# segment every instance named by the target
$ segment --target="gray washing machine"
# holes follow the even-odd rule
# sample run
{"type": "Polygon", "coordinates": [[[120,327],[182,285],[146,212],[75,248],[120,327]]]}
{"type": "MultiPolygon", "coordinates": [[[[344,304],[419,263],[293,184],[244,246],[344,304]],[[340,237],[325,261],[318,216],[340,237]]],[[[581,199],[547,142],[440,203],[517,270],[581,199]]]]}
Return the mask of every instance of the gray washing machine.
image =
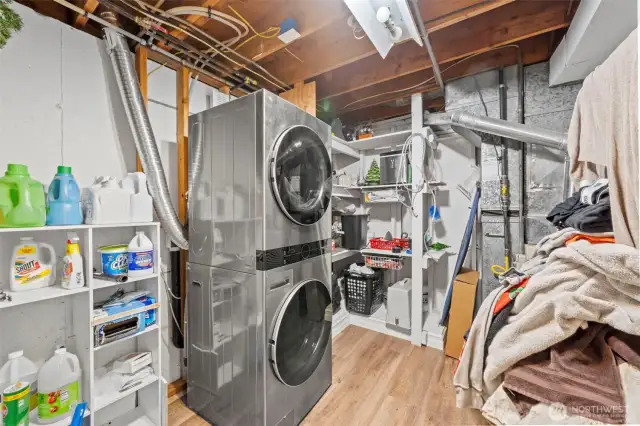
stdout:
{"type": "Polygon", "coordinates": [[[188,405],[209,422],[218,425],[294,425],[300,422],[331,384],[331,214],[331,134],[329,126],[268,91],[260,91],[190,117],[190,156],[196,171],[190,194],[187,309],[188,405]]]}

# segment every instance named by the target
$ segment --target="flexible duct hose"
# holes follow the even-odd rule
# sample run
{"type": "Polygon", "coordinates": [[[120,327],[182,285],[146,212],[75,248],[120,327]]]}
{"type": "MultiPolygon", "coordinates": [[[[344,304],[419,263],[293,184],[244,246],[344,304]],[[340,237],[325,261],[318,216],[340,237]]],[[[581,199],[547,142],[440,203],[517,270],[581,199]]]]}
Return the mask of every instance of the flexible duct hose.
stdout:
{"type": "Polygon", "coordinates": [[[145,105],[140,89],[131,54],[124,36],[109,28],[103,29],[105,43],[113,65],[120,93],[138,153],[147,177],[148,185],[155,209],[162,225],[172,241],[182,249],[188,249],[188,243],[185,229],[180,222],[172,205],[168,187],[157,146],[145,105]]]}

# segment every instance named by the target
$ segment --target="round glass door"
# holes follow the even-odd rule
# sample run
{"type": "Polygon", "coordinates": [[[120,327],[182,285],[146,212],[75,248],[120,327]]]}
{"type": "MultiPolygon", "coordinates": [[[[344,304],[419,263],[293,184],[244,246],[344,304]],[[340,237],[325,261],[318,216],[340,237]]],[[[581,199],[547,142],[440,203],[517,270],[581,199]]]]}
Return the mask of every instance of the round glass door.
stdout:
{"type": "Polygon", "coordinates": [[[274,371],[279,380],[289,386],[297,386],[305,382],[314,372],[320,363],[331,338],[331,319],[332,315],[330,294],[324,284],[315,280],[303,281],[288,295],[278,313],[270,344],[271,350],[270,356],[274,371]]]}
{"type": "Polygon", "coordinates": [[[283,132],[275,143],[271,161],[271,179],[274,195],[283,213],[294,222],[300,225],[311,225],[318,221],[329,207],[331,195],[331,186],[332,174],[330,156],[321,139],[313,130],[305,126],[294,126],[283,132]]]}

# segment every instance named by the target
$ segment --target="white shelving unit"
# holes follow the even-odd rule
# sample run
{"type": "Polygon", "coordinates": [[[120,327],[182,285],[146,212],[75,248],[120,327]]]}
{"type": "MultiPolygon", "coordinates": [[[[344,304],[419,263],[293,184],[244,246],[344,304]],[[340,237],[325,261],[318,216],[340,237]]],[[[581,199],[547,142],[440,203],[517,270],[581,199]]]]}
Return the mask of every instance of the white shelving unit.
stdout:
{"type": "Polygon", "coordinates": [[[355,160],[360,160],[360,155],[354,148],[350,146],[351,144],[338,137],[334,135],[332,142],[332,154],[339,154],[344,155],[351,158],[355,160]]]}
{"type": "Polygon", "coordinates": [[[381,135],[377,135],[370,138],[358,140],[349,143],[349,147],[350,147],[358,151],[364,151],[380,149],[394,149],[401,148],[407,138],[412,133],[411,130],[405,130],[403,131],[395,132],[381,135]]]}
{"type": "MultiPolygon", "coordinates": [[[[146,223],[37,227],[39,228],[0,228],[0,258],[10,259],[12,250],[21,237],[34,237],[36,241],[49,243],[54,246],[58,260],[64,255],[68,230],[76,232],[80,238],[80,245],[84,262],[86,287],[69,291],[60,287],[60,272],[58,267],[56,285],[40,289],[21,292],[10,292],[8,283],[5,278],[0,278],[0,287],[11,296],[12,301],[0,302],[0,361],[4,363],[9,352],[20,349],[39,366],[52,356],[56,346],[65,345],[70,352],[78,356],[82,370],[81,397],[89,406],[84,421],[85,426],[120,425],[161,426],[163,401],[161,373],[161,326],[162,316],[157,303],[156,324],[136,334],[102,346],[94,346],[94,324],[109,320],[104,318],[94,321],[93,316],[94,302],[104,301],[120,287],[126,291],[137,290],[147,290],[159,302],[161,298],[162,284],[160,273],[160,226],[158,222],[146,223]],[[138,231],[144,231],[154,244],[154,273],[150,276],[133,278],[124,283],[114,282],[104,279],[93,278],[93,269],[100,269],[100,258],[96,248],[105,245],[128,243],[138,231]],[[123,392],[103,394],[96,393],[97,374],[116,358],[134,351],[148,351],[152,353],[152,366],[155,374],[144,379],[136,386],[123,392]]],[[[9,261],[0,263],[0,277],[9,277],[9,261]]],[[[63,426],[70,424],[69,418],[52,425],[63,426]]],[[[31,424],[38,424],[34,418],[31,424]]]]}

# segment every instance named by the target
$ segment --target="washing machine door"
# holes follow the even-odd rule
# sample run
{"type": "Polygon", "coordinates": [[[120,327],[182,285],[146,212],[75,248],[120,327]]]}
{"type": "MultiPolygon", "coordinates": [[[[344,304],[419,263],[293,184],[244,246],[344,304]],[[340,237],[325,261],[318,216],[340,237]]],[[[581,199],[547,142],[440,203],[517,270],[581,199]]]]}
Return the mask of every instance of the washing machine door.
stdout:
{"type": "Polygon", "coordinates": [[[278,311],[269,344],[270,350],[270,361],[276,376],[284,384],[293,387],[304,383],[314,372],[320,363],[331,338],[331,322],[332,314],[330,293],[322,282],[315,280],[308,280],[300,283],[288,294],[278,311]]]}
{"type": "Polygon", "coordinates": [[[275,144],[270,158],[271,182],[274,195],[283,213],[291,220],[300,225],[311,225],[317,222],[324,214],[329,207],[332,187],[332,174],[330,156],[321,138],[311,128],[301,125],[288,128],[279,137],[275,144]]]}

